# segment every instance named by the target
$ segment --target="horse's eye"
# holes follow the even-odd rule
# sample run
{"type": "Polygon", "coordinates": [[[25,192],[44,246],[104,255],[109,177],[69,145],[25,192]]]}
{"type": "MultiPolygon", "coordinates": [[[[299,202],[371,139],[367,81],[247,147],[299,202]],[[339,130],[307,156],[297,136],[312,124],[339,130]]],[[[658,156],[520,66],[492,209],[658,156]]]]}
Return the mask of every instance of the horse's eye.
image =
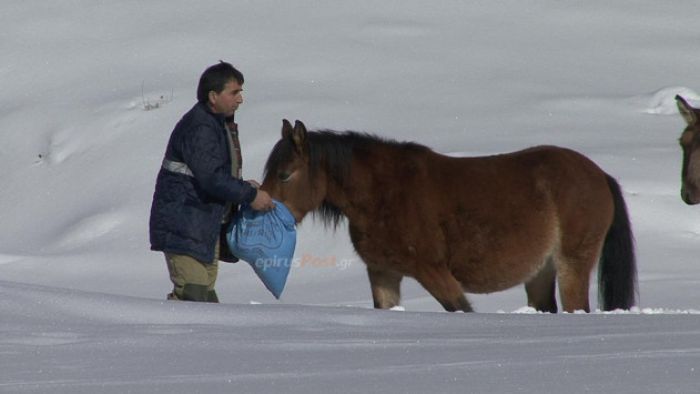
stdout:
{"type": "Polygon", "coordinates": [[[283,172],[282,172],[278,174],[278,177],[281,182],[287,182],[289,181],[291,177],[291,173],[283,172]]]}

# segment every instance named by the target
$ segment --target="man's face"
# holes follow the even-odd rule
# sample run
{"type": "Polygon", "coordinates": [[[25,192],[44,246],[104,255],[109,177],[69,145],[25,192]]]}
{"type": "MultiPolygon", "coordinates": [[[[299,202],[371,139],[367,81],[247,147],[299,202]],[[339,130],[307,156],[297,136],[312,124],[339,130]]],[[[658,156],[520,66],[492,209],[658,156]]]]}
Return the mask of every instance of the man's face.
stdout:
{"type": "Polygon", "coordinates": [[[227,117],[233,115],[243,101],[242,92],[242,86],[235,80],[231,80],[226,83],[223,90],[219,93],[212,91],[209,94],[209,103],[210,107],[214,113],[222,114],[227,117]]]}

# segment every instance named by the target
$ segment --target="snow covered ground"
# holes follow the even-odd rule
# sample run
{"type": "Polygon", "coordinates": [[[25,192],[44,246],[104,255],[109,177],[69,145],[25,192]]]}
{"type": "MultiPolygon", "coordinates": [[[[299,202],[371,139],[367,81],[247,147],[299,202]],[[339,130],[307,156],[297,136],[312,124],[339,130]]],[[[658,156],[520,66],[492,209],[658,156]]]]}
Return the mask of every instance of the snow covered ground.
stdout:
{"type": "Polygon", "coordinates": [[[183,0],[109,3],[78,0],[47,2],[5,0],[0,6],[0,256],[0,393],[375,392],[568,392],[691,393],[700,385],[700,269],[695,252],[700,250],[700,208],[685,206],[680,199],[680,150],[676,141],[684,125],[672,98],[679,93],[699,103],[698,2],[474,2],[364,1],[352,2],[210,1],[194,5],[183,0]],[[505,152],[540,144],[555,144],[580,150],[617,178],[624,189],[637,239],[640,306],[627,314],[534,314],[526,308],[522,287],[496,294],[469,296],[478,314],[448,314],[413,280],[404,281],[404,311],[374,311],[363,264],[353,252],[344,227],[335,233],[310,220],[299,226],[297,258],[281,302],[273,300],[246,264],[223,265],[217,286],[222,305],[164,302],[169,284],[162,255],[148,251],[147,223],[154,180],[172,126],[193,103],[197,79],[204,68],[220,59],[230,61],[245,73],[245,102],[237,116],[242,132],[246,178],[260,178],[266,156],[278,138],[282,118],[303,120],[309,128],[368,131],[400,140],[412,140],[451,155],[480,155],[505,152]]]}

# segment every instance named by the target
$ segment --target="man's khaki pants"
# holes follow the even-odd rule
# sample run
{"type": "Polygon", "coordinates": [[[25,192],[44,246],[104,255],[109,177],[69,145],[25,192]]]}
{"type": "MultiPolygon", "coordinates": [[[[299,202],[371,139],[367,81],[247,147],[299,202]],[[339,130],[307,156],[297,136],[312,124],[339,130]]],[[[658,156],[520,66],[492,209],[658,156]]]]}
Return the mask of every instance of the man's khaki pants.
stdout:
{"type": "Polygon", "coordinates": [[[181,255],[168,253],[164,253],[171,280],[174,286],[172,294],[168,294],[168,299],[177,300],[208,302],[218,302],[218,298],[214,288],[218,272],[218,244],[217,244],[214,262],[208,263],[204,263],[187,255],[181,255]]]}

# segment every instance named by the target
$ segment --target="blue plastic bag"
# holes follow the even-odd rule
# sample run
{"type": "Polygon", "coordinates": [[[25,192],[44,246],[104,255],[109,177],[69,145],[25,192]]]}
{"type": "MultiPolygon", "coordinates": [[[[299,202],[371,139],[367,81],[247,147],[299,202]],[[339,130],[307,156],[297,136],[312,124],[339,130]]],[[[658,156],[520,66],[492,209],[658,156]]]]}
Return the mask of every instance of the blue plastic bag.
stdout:
{"type": "Polygon", "coordinates": [[[267,212],[256,211],[248,206],[242,206],[229,227],[226,236],[231,251],[236,257],[249,263],[268,290],[278,299],[284,289],[291,265],[296,243],[296,220],[285,205],[278,201],[274,201],[275,208],[267,212]]]}

